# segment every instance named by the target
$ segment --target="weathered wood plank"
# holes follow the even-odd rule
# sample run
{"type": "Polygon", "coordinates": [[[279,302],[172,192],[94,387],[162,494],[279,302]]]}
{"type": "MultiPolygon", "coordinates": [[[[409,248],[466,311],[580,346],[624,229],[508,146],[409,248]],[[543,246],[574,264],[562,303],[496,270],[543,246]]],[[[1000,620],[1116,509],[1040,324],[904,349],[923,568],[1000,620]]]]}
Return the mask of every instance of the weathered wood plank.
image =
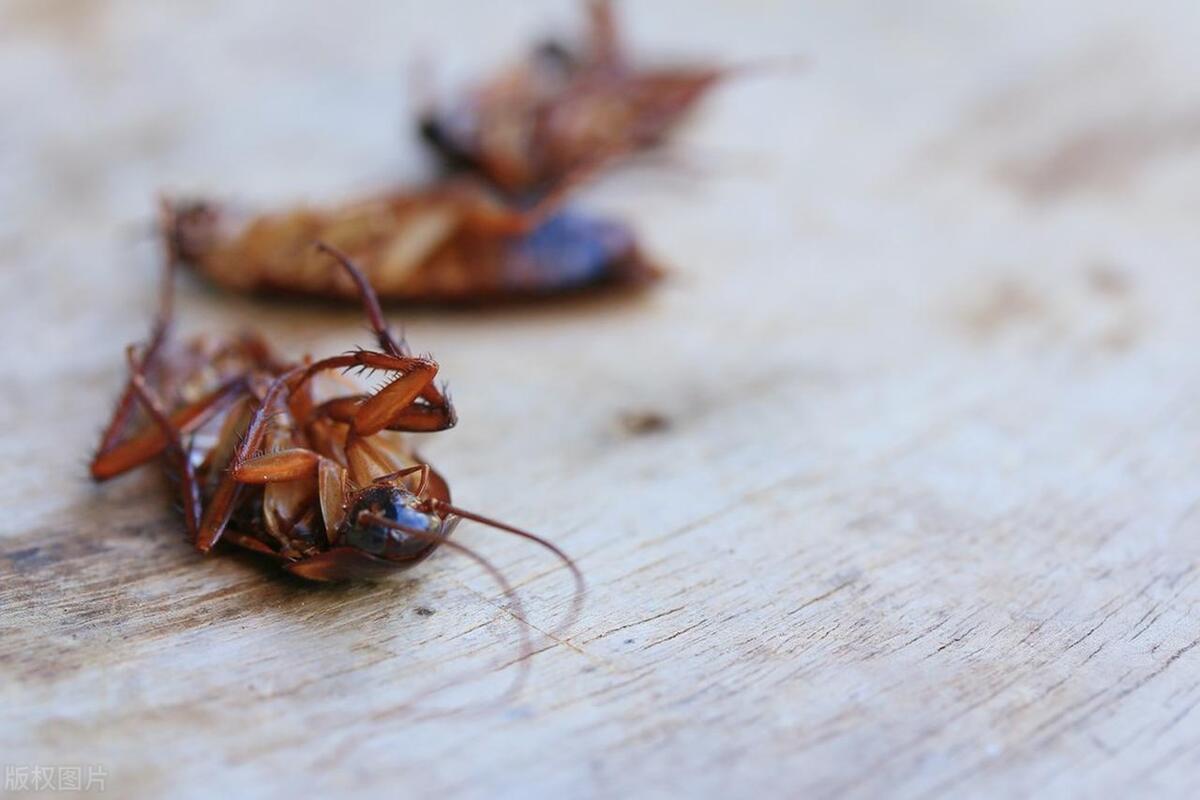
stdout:
{"type": "MultiPolygon", "coordinates": [[[[0,752],[5,765],[101,764],[118,795],[273,795],[308,790],[451,796],[1069,796],[1190,795],[1200,763],[1200,632],[1195,624],[1200,552],[1196,179],[1200,172],[1195,4],[1170,3],[1151,16],[1135,4],[919,2],[887,11],[867,2],[808,9],[780,2],[627,4],[639,43],[745,59],[804,50],[814,62],[808,75],[763,77],[723,91],[684,138],[683,164],[626,171],[589,190],[583,201],[639,220],[651,249],[677,268],[671,283],[649,297],[473,314],[404,314],[409,340],[436,354],[453,386],[463,423],[424,445],[464,502],[551,535],[579,559],[591,585],[584,617],[562,637],[553,631],[570,603],[570,577],[534,549],[478,528],[462,532],[520,587],[528,618],[520,622],[482,571],[446,552],[401,581],[315,589],[240,558],[202,560],[185,547],[161,483],[151,474],[92,488],[79,467],[121,377],[120,347],[144,334],[157,262],[142,234],[154,191],[167,186],[261,202],[338,195],[418,172],[416,148],[398,137],[404,58],[455,37],[446,77],[461,77],[502,57],[550,20],[570,24],[572,3],[340,4],[338,13],[299,4],[8,3],[0,8],[0,279],[5,329],[0,448],[0,752]],[[521,623],[534,636],[533,680],[516,703],[490,708],[512,679],[521,623]]],[[[179,300],[187,328],[232,328],[251,320],[292,353],[339,351],[363,337],[353,311],[229,298],[188,282],[179,300]]]]}

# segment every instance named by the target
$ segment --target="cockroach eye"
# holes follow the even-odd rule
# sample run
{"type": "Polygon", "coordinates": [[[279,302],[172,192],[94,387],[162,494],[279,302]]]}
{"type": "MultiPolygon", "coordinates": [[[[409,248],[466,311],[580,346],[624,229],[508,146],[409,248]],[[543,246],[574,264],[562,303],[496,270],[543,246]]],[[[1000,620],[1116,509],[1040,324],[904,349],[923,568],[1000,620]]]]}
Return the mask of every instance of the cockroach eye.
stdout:
{"type": "Polygon", "coordinates": [[[439,534],[442,524],[438,517],[423,512],[413,507],[419,500],[412,493],[395,487],[378,485],[369,487],[358,494],[346,519],[343,541],[347,545],[384,558],[404,559],[414,557],[432,547],[434,543],[382,525],[359,522],[361,515],[368,513],[389,519],[414,530],[431,534],[439,534]]]}

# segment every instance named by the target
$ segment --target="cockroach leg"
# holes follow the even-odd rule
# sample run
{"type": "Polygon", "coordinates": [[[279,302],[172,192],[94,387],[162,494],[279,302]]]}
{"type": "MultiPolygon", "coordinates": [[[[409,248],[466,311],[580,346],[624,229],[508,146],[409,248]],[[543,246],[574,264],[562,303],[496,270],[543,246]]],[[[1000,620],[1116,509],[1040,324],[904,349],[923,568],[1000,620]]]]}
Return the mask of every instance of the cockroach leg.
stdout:
{"type": "Polygon", "coordinates": [[[275,484],[288,481],[316,478],[317,483],[317,494],[328,538],[340,526],[344,516],[345,472],[340,465],[316,452],[303,448],[289,449],[252,458],[232,469],[232,474],[237,481],[244,484],[275,484]]]}
{"type": "MultiPolygon", "coordinates": [[[[129,419],[136,404],[135,393],[130,376],[126,382],[109,422],[105,427],[97,452],[98,456],[112,449],[117,443],[127,428],[129,419]]],[[[166,326],[155,325],[143,358],[144,363],[149,364],[155,359],[167,335],[166,326]]]]}
{"type": "Polygon", "coordinates": [[[433,432],[445,430],[455,426],[457,419],[454,411],[448,400],[445,404],[441,406],[414,404],[404,409],[389,420],[385,426],[387,430],[406,432],[433,432]]]}
{"type": "Polygon", "coordinates": [[[412,405],[426,387],[432,384],[438,369],[436,362],[414,359],[407,372],[363,402],[354,418],[352,425],[354,432],[360,436],[369,436],[390,426],[397,417],[412,405]]]}
{"type": "MultiPolygon", "coordinates": [[[[421,403],[414,403],[391,418],[387,424],[385,429],[404,432],[432,432],[444,430],[455,425],[456,419],[448,400],[440,406],[434,406],[421,403]]],[[[368,399],[370,395],[355,395],[330,400],[315,409],[312,418],[322,418],[344,424],[351,424],[361,405],[368,399]]]]}
{"type": "MultiPolygon", "coordinates": [[[[407,356],[398,356],[368,351],[358,351],[353,353],[320,360],[299,371],[290,388],[294,392],[313,376],[324,370],[352,368],[374,369],[401,373],[400,377],[360,403],[352,424],[355,432],[365,436],[385,429],[426,431],[445,429],[454,425],[457,419],[449,400],[432,384],[437,372],[437,364],[429,359],[407,356]],[[435,394],[436,402],[426,401],[426,395],[435,394]],[[400,427],[410,422],[415,428],[400,427]],[[424,405],[413,404],[419,397],[424,405]]],[[[347,410],[344,405],[338,407],[343,411],[347,410]]]]}
{"type": "Polygon", "coordinates": [[[333,546],[337,533],[341,527],[345,517],[346,470],[338,464],[329,459],[322,459],[318,465],[318,495],[328,543],[333,546]]]}
{"type": "Polygon", "coordinates": [[[145,382],[143,372],[144,364],[138,362],[132,346],[127,352],[130,370],[130,382],[136,397],[145,407],[150,417],[163,433],[166,451],[175,463],[180,476],[180,491],[188,541],[195,541],[202,512],[202,508],[199,487],[190,452],[184,448],[181,433],[173,423],[159,400],[145,382]]]}
{"type": "Polygon", "coordinates": [[[242,440],[235,452],[228,469],[222,477],[202,518],[195,544],[201,552],[208,553],[221,537],[234,510],[236,500],[242,485],[234,476],[238,467],[247,461],[261,445],[273,408],[290,381],[304,371],[298,367],[280,376],[273,381],[259,406],[252,415],[242,440]]]}
{"type": "Polygon", "coordinates": [[[418,464],[384,475],[382,475],[374,479],[373,483],[391,483],[412,474],[420,473],[420,478],[416,489],[413,493],[418,497],[424,499],[428,486],[431,469],[428,464],[418,464]]]}
{"type": "MultiPolygon", "coordinates": [[[[97,453],[91,464],[91,473],[94,480],[101,481],[109,479],[151,460],[162,453],[169,443],[160,426],[153,426],[122,443],[117,443],[97,453]]],[[[170,422],[177,428],[181,435],[188,434],[205,423],[235,398],[247,391],[245,378],[239,377],[230,380],[199,400],[177,411],[169,417],[170,422]]]]}
{"type": "Polygon", "coordinates": [[[325,358],[293,371],[294,377],[290,379],[289,391],[294,393],[313,377],[323,371],[341,369],[380,370],[405,373],[415,364],[427,364],[434,363],[427,359],[409,356],[398,356],[366,350],[358,350],[351,353],[325,358]]]}
{"type": "Polygon", "coordinates": [[[259,540],[232,530],[228,530],[224,533],[224,537],[232,543],[249,550],[276,558],[281,561],[286,561],[285,557],[259,540]]]}
{"type": "Polygon", "coordinates": [[[230,404],[215,434],[213,445],[209,448],[197,468],[198,474],[205,476],[204,487],[207,492],[211,490],[230,461],[258,401],[255,395],[247,391],[230,404]]]}
{"type": "Polygon", "coordinates": [[[248,459],[232,470],[233,477],[240,483],[249,484],[262,484],[301,479],[314,476],[321,457],[317,452],[303,448],[290,448],[248,459]]]}
{"type": "MultiPolygon", "coordinates": [[[[282,515],[268,508],[264,501],[262,534],[270,538],[278,545],[280,555],[289,560],[298,559],[302,554],[294,545],[289,535],[293,523],[282,515]]],[[[268,486],[269,490],[276,484],[272,484],[268,486]]],[[[227,535],[228,528],[222,535],[227,535]]]]}
{"type": "Polygon", "coordinates": [[[327,401],[314,408],[310,416],[310,420],[322,418],[336,422],[346,424],[351,423],[360,406],[370,396],[363,394],[334,398],[327,401]]]}
{"type": "MultiPolygon", "coordinates": [[[[396,341],[383,315],[378,296],[363,273],[345,253],[324,242],[316,242],[316,248],[335,260],[349,276],[356,286],[365,314],[381,348],[385,353],[399,358],[409,356],[403,339],[396,341]]],[[[456,419],[453,409],[448,400],[431,380],[422,388],[420,396],[436,413],[414,421],[414,424],[438,424],[434,420],[444,422],[443,427],[433,428],[420,427],[414,430],[442,430],[455,425],[456,419]]]]}
{"type": "MultiPolygon", "coordinates": [[[[164,344],[169,337],[173,322],[174,261],[169,259],[164,269],[160,290],[159,308],[149,339],[142,357],[142,366],[143,372],[150,369],[157,358],[164,344]]],[[[102,435],[97,453],[101,454],[113,448],[124,433],[135,404],[134,389],[130,375],[118,400],[112,416],[102,435]]]]}

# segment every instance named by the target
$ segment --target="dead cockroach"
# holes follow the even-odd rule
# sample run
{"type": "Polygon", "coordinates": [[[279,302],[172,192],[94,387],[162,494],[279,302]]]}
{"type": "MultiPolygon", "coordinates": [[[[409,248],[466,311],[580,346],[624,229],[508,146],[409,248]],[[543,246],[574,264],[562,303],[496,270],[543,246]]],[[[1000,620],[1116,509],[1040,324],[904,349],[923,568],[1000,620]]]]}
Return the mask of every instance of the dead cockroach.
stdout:
{"type": "Polygon", "coordinates": [[[259,216],[242,215],[207,202],[164,204],[163,229],[175,259],[223,287],[247,291],[299,294],[351,300],[358,297],[358,287],[343,273],[332,273],[310,244],[315,240],[328,242],[359,264],[373,289],[385,300],[410,303],[473,304],[547,296],[605,286],[628,287],[650,283],[662,273],[642,255],[631,230],[620,222],[559,210],[567,187],[523,211],[510,208],[473,181],[449,181],[420,189],[381,196],[327,209],[307,208],[259,216]]]}
{"type": "Polygon", "coordinates": [[[229,340],[196,339],[180,344],[171,339],[171,265],[167,269],[159,314],[148,344],[128,351],[130,376],[90,468],[94,480],[104,481],[161,456],[179,488],[187,537],[203,554],[226,542],[276,560],[287,572],[316,581],[374,578],[417,564],[442,544],[467,553],[484,565],[511,595],[507,583],[487,562],[448,538],[460,519],[469,519],[532,540],[556,554],[581,581],[577,567],[558,547],[540,537],[452,505],[448,482],[410,447],[404,433],[439,431],[457,422],[449,397],[433,383],[439,367],[431,358],[413,356],[387,329],[376,297],[365,278],[343,254],[323,245],[321,251],[336,258],[358,291],[379,347],[295,364],[280,358],[255,334],[229,340]],[[396,377],[372,394],[347,389],[339,369],[377,370],[396,377]]]}
{"type": "Polygon", "coordinates": [[[444,109],[430,108],[419,119],[419,133],[451,169],[469,171],[484,177],[499,189],[519,198],[553,189],[579,169],[649,149],[663,142],[702,98],[734,70],[711,66],[644,67],[632,65],[625,56],[610,1],[592,0],[588,3],[589,27],[580,47],[550,42],[537,47],[527,59],[467,93],[461,100],[444,109]]]}

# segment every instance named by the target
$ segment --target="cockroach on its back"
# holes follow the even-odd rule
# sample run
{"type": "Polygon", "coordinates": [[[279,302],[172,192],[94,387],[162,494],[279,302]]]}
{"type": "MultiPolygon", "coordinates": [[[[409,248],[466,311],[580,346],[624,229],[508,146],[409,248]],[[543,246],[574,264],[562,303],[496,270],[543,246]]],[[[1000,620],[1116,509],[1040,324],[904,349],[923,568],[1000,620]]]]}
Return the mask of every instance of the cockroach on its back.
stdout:
{"type": "Polygon", "coordinates": [[[163,224],[177,261],[224,287],[247,291],[308,295],[353,300],[359,292],[347,275],[331,272],[310,243],[319,239],[344,252],[360,266],[374,290],[385,300],[411,303],[474,304],[554,295],[605,286],[636,286],[653,281],[662,273],[643,256],[630,229],[619,222],[559,210],[565,190],[525,210],[509,209],[472,181],[448,182],[322,209],[306,208],[254,217],[238,214],[209,203],[166,203],[163,224]]]}
{"type": "Polygon", "coordinates": [[[256,334],[228,340],[198,338],[182,344],[171,339],[171,267],[164,285],[162,306],[149,343],[128,351],[130,377],[90,467],[93,478],[101,482],[160,457],[179,487],[188,539],[205,554],[224,542],[273,558],[294,575],[317,581],[375,578],[415,565],[444,544],[478,559],[511,594],[502,576],[471,551],[447,539],[461,518],[471,519],[537,542],[563,560],[581,581],[573,562],[547,540],[452,505],[448,483],[409,446],[404,433],[444,430],[457,422],[450,400],[433,382],[439,368],[431,359],[411,356],[389,333],[373,291],[360,272],[341,254],[325,246],[323,252],[336,256],[359,292],[380,348],[292,364],[280,358],[256,334]],[[355,368],[380,371],[397,376],[373,394],[348,390],[335,371],[355,368]]]}
{"type": "Polygon", "coordinates": [[[664,142],[698,102],[733,70],[710,66],[637,67],[626,59],[609,0],[593,0],[588,4],[589,28],[580,47],[551,42],[538,47],[525,60],[478,87],[447,108],[431,108],[421,116],[418,127],[421,138],[437,152],[449,168],[479,174],[501,190],[518,197],[554,190],[580,168],[646,150],[664,142]]]}

